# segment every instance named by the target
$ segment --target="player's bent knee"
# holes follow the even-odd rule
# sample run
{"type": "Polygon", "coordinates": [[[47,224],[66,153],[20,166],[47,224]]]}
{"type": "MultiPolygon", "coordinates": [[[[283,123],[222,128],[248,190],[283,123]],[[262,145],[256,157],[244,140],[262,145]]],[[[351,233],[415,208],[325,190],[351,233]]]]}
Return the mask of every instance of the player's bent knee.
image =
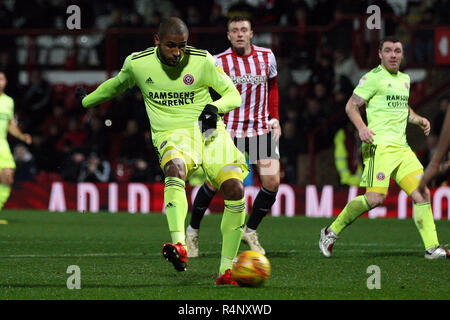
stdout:
{"type": "Polygon", "coordinates": [[[222,183],[220,190],[224,200],[239,200],[243,198],[244,196],[244,186],[242,181],[238,179],[233,178],[227,180],[222,183]]]}
{"type": "Polygon", "coordinates": [[[366,194],[366,198],[369,203],[370,207],[373,208],[377,207],[383,204],[386,199],[386,194],[371,192],[367,192],[366,194]]]}
{"type": "Polygon", "coordinates": [[[179,159],[173,159],[171,160],[165,164],[164,168],[164,172],[166,176],[176,177],[182,180],[186,180],[186,166],[183,160],[179,159]]]}
{"type": "Polygon", "coordinates": [[[280,184],[280,180],[279,176],[278,176],[274,175],[276,176],[271,176],[266,179],[263,180],[262,184],[265,189],[272,192],[277,192],[280,184]]]}
{"type": "Polygon", "coordinates": [[[410,196],[414,203],[421,203],[430,202],[430,192],[428,188],[425,188],[425,189],[424,193],[419,192],[419,190],[417,189],[412,192],[410,196]]]}

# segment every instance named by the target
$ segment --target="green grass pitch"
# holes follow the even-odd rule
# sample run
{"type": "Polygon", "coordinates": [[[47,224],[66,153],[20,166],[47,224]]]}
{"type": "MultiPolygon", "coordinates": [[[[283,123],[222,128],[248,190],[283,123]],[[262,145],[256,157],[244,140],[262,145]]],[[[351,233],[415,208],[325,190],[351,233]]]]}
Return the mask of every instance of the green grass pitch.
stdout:
{"type": "MultiPolygon", "coordinates": [[[[232,286],[217,286],[214,281],[219,267],[221,239],[220,226],[221,215],[215,214],[204,217],[200,234],[200,257],[189,260],[188,270],[183,273],[176,272],[170,263],[163,259],[161,249],[164,243],[170,241],[166,219],[164,214],[94,213],[3,210],[0,219],[7,219],[9,223],[0,227],[0,299],[32,300],[37,299],[87,299],[214,300],[323,300],[347,299],[370,300],[397,299],[404,300],[427,299],[438,300],[450,298],[449,280],[450,276],[449,260],[429,261],[423,257],[424,250],[413,220],[381,219],[375,220],[361,218],[343,232],[334,249],[333,258],[325,259],[318,250],[319,230],[333,219],[297,217],[265,217],[259,229],[260,241],[265,248],[272,267],[272,276],[261,288],[243,288],[232,286]],[[78,265],[81,272],[81,289],[69,290],[66,283],[71,274],[66,272],[69,265],[78,265]],[[380,289],[367,289],[367,279],[373,275],[366,270],[373,264],[380,268],[380,289]]],[[[441,243],[448,243],[450,239],[450,221],[435,221],[441,243]]],[[[240,251],[248,249],[247,245],[241,244],[240,251]]]]}

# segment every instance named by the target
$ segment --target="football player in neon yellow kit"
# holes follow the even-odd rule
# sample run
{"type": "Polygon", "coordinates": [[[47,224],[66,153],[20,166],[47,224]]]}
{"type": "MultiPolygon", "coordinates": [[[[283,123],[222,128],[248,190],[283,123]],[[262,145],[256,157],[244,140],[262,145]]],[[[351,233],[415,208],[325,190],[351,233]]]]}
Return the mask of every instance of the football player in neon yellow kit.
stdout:
{"type": "Polygon", "coordinates": [[[322,229],[320,234],[319,247],[325,257],[331,256],[333,246],[341,232],[362,214],[382,204],[386,198],[391,177],[413,199],[413,217],[425,247],[425,258],[430,259],[449,258],[449,251],[439,244],[430,201],[430,193],[428,189],[424,192],[419,192],[418,188],[423,172],[423,167],[409,146],[406,139],[406,127],[408,122],[420,126],[427,136],[430,132],[430,124],[427,119],[416,114],[408,105],[410,82],[409,76],[399,71],[400,65],[403,58],[403,47],[400,41],[392,37],[388,37],[380,42],[379,51],[380,65],[363,76],[354,91],[346,106],[346,113],[357,129],[363,143],[362,147],[364,170],[360,186],[366,187],[366,193],[351,200],[331,225],[322,229]],[[363,121],[358,109],[366,103],[367,125],[363,121]]]}
{"type": "Polygon", "coordinates": [[[174,265],[176,270],[185,272],[187,265],[187,258],[184,223],[188,208],[185,190],[185,180],[201,165],[209,181],[220,190],[226,202],[221,225],[222,237],[222,248],[220,266],[216,284],[236,284],[231,277],[232,262],[237,254],[242,235],[245,216],[245,206],[243,180],[248,172],[245,157],[235,146],[218,114],[226,113],[241,105],[241,97],[230,78],[223,72],[209,52],[187,46],[188,30],[184,22],[177,18],[168,18],[161,23],[154,39],[156,46],[128,56],[119,74],[103,83],[93,92],[86,96],[82,89],[77,89],[76,98],[85,107],[91,107],[111,99],[133,86],[137,85],[141,90],[150,122],[153,143],[158,152],[161,167],[165,175],[164,199],[168,224],[172,242],[163,245],[163,256],[174,265]],[[222,96],[214,102],[209,93],[210,86],[222,96]]]}
{"type": "MultiPolygon", "coordinates": [[[[14,119],[14,100],[4,92],[7,82],[6,75],[2,72],[0,72],[0,211],[8,199],[11,191],[11,187],[14,181],[14,172],[16,167],[7,139],[8,133],[30,145],[32,141],[31,135],[22,133],[14,119]]],[[[7,224],[7,220],[1,219],[0,224],[7,224]]]]}

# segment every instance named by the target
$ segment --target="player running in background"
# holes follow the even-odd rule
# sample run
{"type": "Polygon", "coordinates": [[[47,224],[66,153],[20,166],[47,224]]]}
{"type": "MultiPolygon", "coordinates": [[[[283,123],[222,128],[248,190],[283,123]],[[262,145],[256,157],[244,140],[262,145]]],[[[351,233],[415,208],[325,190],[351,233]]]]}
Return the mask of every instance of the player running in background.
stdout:
{"type": "MultiPolygon", "coordinates": [[[[244,156],[235,146],[222,121],[218,114],[227,113],[241,104],[241,98],[232,81],[217,65],[214,58],[206,51],[187,46],[188,30],[184,22],[178,18],[173,17],[163,20],[154,39],[156,46],[128,56],[119,74],[103,83],[93,92],[82,99],[82,105],[87,108],[97,105],[111,99],[136,85],[141,89],[150,123],[153,143],[158,152],[161,167],[165,175],[164,199],[167,219],[172,242],[163,246],[163,256],[174,265],[176,270],[185,271],[188,263],[185,240],[185,227],[184,223],[188,208],[184,181],[201,165],[211,183],[221,192],[226,202],[221,224],[222,240],[221,258],[217,284],[235,284],[231,277],[232,260],[236,257],[240,245],[245,217],[245,209],[243,180],[249,171],[244,156]],[[209,93],[210,86],[222,96],[217,100],[213,101],[209,93]]],[[[85,93],[79,89],[77,95],[81,98],[85,93]]]]}
{"type": "MultiPolygon", "coordinates": [[[[0,71],[0,210],[9,198],[14,179],[14,174],[16,166],[7,139],[8,133],[30,145],[32,141],[31,135],[22,133],[14,119],[14,100],[4,92],[7,82],[6,74],[0,71]]],[[[0,219],[0,224],[7,224],[7,220],[0,219]]]]}
{"type": "MultiPolygon", "coordinates": [[[[275,201],[280,181],[280,170],[278,145],[281,132],[278,113],[277,67],[275,57],[271,50],[253,45],[251,41],[253,34],[250,19],[243,17],[234,17],[229,20],[227,36],[232,45],[227,50],[215,56],[219,64],[231,78],[242,96],[242,103],[239,109],[232,110],[223,117],[227,130],[234,139],[235,145],[244,153],[248,154],[250,164],[255,166],[261,180],[262,186],[254,201],[252,211],[246,224],[242,238],[254,251],[265,254],[264,248],[260,245],[256,231],[263,218],[270,210],[275,201]]],[[[187,237],[188,253],[190,257],[198,257],[198,242],[200,223],[211,201],[217,190],[206,181],[199,189],[193,204],[193,209],[190,224],[187,229],[187,237]]]]}
{"type": "Polygon", "coordinates": [[[364,165],[364,170],[360,186],[366,188],[366,193],[351,200],[331,225],[322,229],[320,234],[319,247],[325,257],[331,257],[332,248],[342,230],[364,213],[380,205],[385,201],[391,177],[413,199],[413,218],[425,246],[425,258],[430,259],[448,258],[449,252],[439,244],[430,201],[430,193],[427,187],[422,194],[418,188],[423,171],[423,167],[409,146],[406,139],[406,127],[408,122],[420,126],[427,136],[430,132],[430,124],[427,119],[418,115],[409,107],[408,102],[410,86],[410,77],[399,70],[404,55],[402,43],[393,37],[388,37],[380,42],[378,55],[381,60],[381,64],[363,76],[346,105],[346,111],[350,119],[358,130],[359,136],[363,143],[362,150],[364,165]],[[366,103],[367,125],[363,121],[358,109],[366,103]]]}
{"type": "Polygon", "coordinates": [[[450,106],[448,106],[442,128],[442,132],[441,132],[436,150],[430,162],[427,166],[425,170],[419,186],[419,190],[422,194],[426,194],[427,186],[430,181],[439,173],[441,164],[446,155],[450,148],[450,106]]]}

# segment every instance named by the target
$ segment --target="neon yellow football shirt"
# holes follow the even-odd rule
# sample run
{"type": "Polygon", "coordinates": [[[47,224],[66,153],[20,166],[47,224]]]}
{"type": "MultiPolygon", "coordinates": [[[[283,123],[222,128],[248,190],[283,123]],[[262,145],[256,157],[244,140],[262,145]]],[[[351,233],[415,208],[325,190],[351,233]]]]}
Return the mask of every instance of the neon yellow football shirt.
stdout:
{"type": "Polygon", "coordinates": [[[0,95],[0,143],[8,143],[7,141],[8,129],[10,121],[14,116],[14,102],[12,98],[4,93],[0,95]]]}
{"type": "Polygon", "coordinates": [[[406,128],[408,120],[409,110],[408,102],[410,87],[410,76],[399,71],[395,74],[391,74],[380,65],[363,76],[360,80],[358,86],[354,89],[353,93],[366,100],[367,127],[375,133],[373,144],[378,144],[402,146],[407,146],[406,132],[406,128]]]}

